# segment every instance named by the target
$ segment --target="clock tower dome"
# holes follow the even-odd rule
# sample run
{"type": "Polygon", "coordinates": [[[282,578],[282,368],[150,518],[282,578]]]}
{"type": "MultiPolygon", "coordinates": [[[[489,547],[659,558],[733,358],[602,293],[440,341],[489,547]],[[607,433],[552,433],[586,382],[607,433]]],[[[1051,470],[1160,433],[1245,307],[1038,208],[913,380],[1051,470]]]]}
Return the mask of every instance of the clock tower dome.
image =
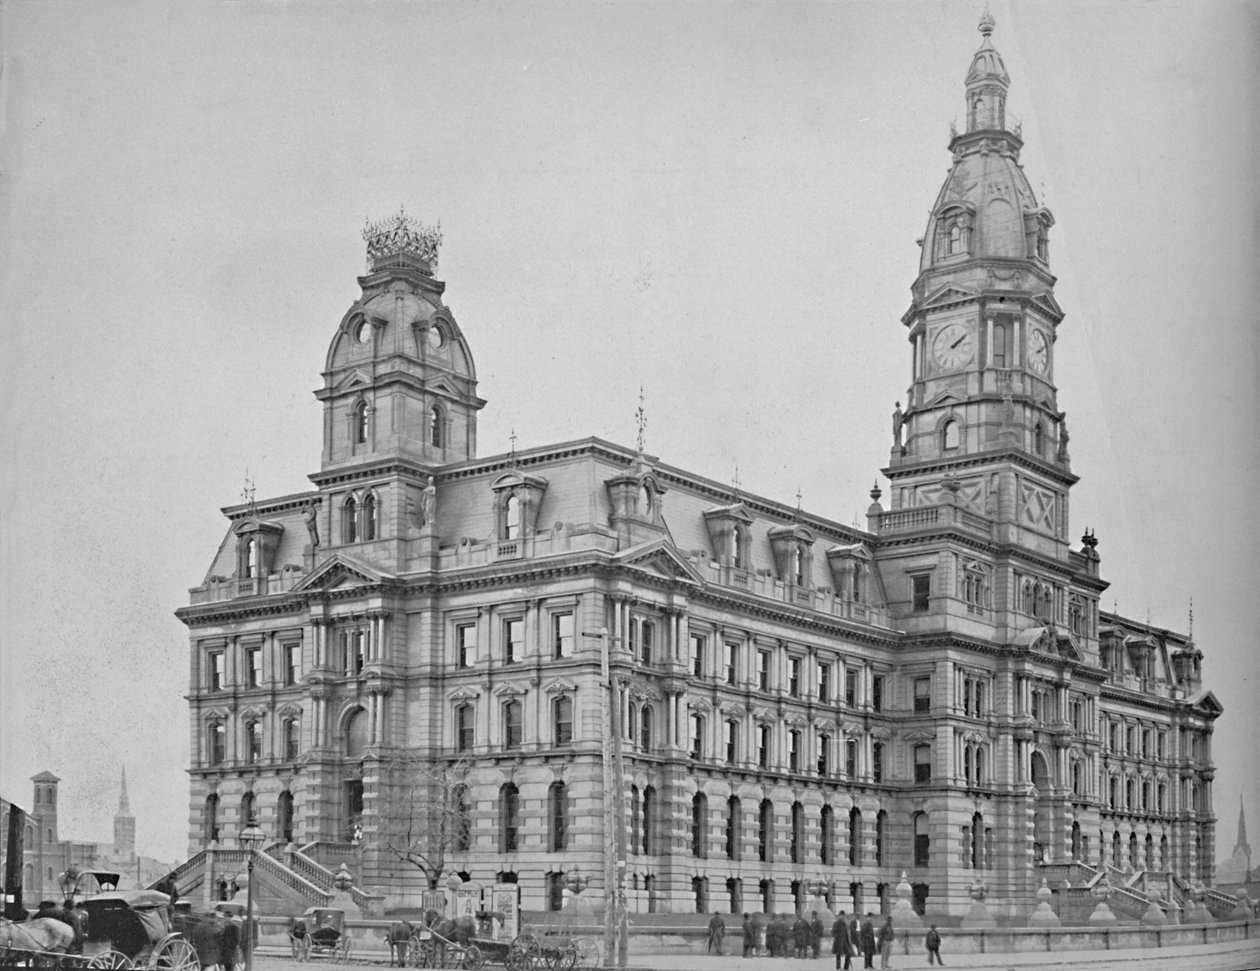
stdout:
{"type": "Polygon", "coordinates": [[[1001,541],[1019,543],[1045,554],[1065,556],[1068,542],[1067,494],[1072,483],[1063,414],[1057,409],[1053,351],[1062,312],[1054,298],[1048,236],[1054,221],[1050,211],[1039,204],[1020,163],[1020,125],[1007,126],[1006,100],[1011,78],[990,39],[995,23],[987,11],[978,26],[983,38],[965,79],[966,127],[951,136],[952,166],[932,209],[921,245],[920,272],[912,288],[912,303],[902,318],[912,350],[912,377],[904,408],[894,413],[894,444],[886,474],[893,483],[892,509],[948,503],[992,520],[1001,541]]]}

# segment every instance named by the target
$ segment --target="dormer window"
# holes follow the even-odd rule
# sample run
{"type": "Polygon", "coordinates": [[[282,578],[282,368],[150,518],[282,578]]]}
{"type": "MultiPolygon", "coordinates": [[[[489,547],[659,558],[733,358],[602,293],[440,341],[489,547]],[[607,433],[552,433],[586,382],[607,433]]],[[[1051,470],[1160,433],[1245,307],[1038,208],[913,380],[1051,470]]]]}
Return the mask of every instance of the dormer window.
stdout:
{"type": "Polygon", "coordinates": [[[795,524],[790,526],[779,526],[768,529],[768,537],[775,560],[776,572],[779,578],[786,583],[799,588],[809,586],[811,573],[811,550],[815,538],[812,532],[800,524],[795,524]]]}
{"type": "Polygon", "coordinates": [[[800,586],[804,585],[805,581],[805,556],[804,549],[798,546],[794,551],[792,556],[793,564],[793,581],[795,585],[800,586]]]}
{"type": "Polygon", "coordinates": [[[949,255],[954,255],[962,251],[962,232],[960,227],[955,223],[950,229],[949,233],[948,252],[949,255]]]}
{"type": "Polygon", "coordinates": [[[356,444],[365,444],[368,440],[368,408],[365,401],[360,401],[354,405],[352,412],[352,429],[353,439],[356,444]]]}
{"type": "Polygon", "coordinates": [[[256,577],[258,569],[257,545],[256,541],[251,538],[246,540],[243,561],[243,578],[248,579],[256,577]]]}
{"type": "Polygon", "coordinates": [[[520,536],[521,520],[521,508],[520,499],[514,494],[509,494],[505,500],[503,510],[502,539],[509,540],[516,539],[520,536]]]}
{"type": "Polygon", "coordinates": [[[730,536],[730,551],[731,565],[740,568],[744,568],[745,564],[744,541],[741,530],[737,527],[732,529],[730,536]]]}

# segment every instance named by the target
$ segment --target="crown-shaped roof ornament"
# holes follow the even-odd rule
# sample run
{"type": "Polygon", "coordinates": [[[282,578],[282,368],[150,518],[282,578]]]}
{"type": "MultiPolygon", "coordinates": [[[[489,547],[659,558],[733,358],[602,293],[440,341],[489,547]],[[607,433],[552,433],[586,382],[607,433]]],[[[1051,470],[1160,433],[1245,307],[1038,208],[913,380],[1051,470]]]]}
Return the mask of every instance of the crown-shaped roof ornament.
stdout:
{"type": "Polygon", "coordinates": [[[367,245],[367,261],[369,270],[377,268],[386,261],[401,256],[409,257],[425,262],[431,269],[436,268],[438,260],[438,249],[443,239],[439,223],[429,227],[406,214],[401,205],[398,214],[374,223],[366,219],[362,235],[367,245]]]}
{"type": "Polygon", "coordinates": [[[979,22],[978,29],[986,39],[991,35],[995,27],[995,21],[987,3],[979,22]]]}

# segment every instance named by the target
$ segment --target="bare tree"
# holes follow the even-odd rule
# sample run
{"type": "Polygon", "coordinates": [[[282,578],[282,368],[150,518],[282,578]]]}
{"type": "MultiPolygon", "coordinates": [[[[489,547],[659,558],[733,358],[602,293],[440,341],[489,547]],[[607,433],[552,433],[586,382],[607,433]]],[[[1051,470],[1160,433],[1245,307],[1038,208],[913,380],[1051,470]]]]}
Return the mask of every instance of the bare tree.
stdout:
{"type": "Polygon", "coordinates": [[[430,889],[437,889],[439,879],[445,870],[448,852],[469,849],[471,834],[471,809],[466,781],[469,766],[465,760],[451,761],[404,753],[385,764],[383,794],[378,814],[375,842],[393,857],[421,869],[430,889]]]}

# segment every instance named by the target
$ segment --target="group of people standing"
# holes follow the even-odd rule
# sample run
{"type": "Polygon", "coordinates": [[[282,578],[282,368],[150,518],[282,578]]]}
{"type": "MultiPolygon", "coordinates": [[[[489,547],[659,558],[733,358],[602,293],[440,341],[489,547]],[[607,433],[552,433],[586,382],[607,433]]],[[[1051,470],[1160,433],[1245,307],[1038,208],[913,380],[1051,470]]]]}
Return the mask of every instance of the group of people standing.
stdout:
{"type": "Polygon", "coordinates": [[[833,953],[835,957],[835,967],[844,971],[852,971],[852,958],[859,952],[864,956],[864,969],[873,968],[873,956],[878,952],[881,958],[881,968],[888,969],[892,946],[895,936],[891,916],[887,917],[877,931],[874,924],[874,915],[868,912],[864,921],[860,923],[856,914],[849,921],[845,912],[841,910],[832,926],[833,953]]]}

